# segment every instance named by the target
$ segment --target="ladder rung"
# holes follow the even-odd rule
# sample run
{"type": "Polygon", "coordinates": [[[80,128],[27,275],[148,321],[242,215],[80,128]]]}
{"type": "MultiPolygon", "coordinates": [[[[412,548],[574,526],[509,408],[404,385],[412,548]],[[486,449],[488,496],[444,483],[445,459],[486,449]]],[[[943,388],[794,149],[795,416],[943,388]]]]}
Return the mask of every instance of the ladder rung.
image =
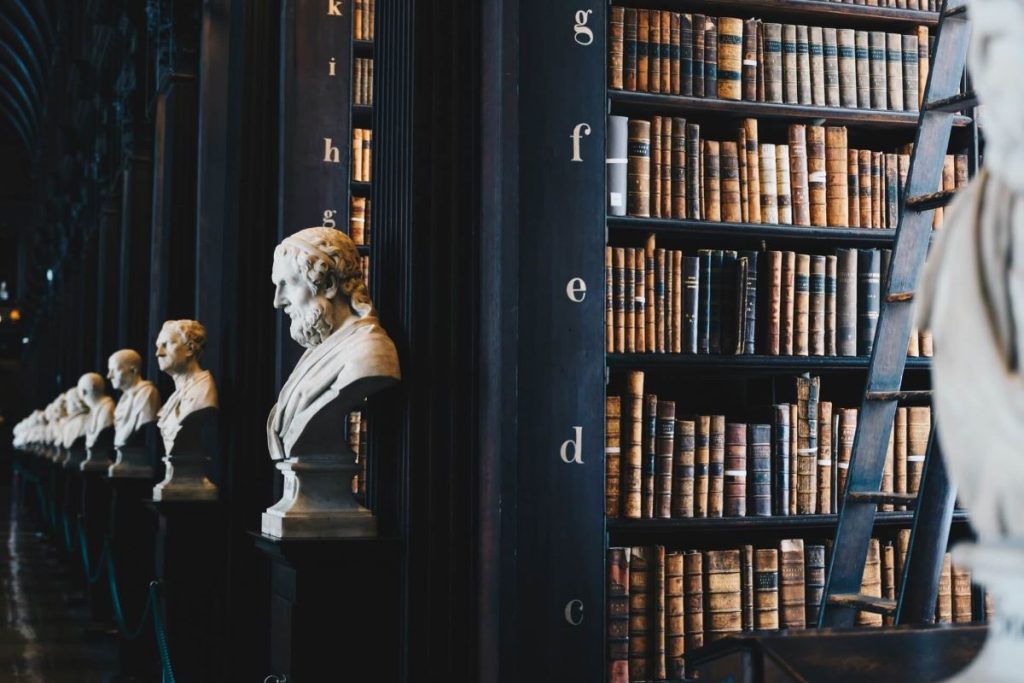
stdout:
{"type": "Polygon", "coordinates": [[[916,503],[917,498],[917,494],[903,493],[879,492],[856,492],[852,491],[846,494],[846,501],[856,503],[886,504],[901,505],[912,505],[916,503]]]}
{"type": "Polygon", "coordinates": [[[949,8],[944,10],[943,15],[946,17],[956,16],[957,15],[966,13],[967,7],[965,3],[960,4],[949,8]]]}
{"type": "Polygon", "coordinates": [[[866,396],[867,400],[878,401],[903,401],[908,402],[929,400],[932,394],[931,390],[921,390],[905,391],[902,390],[898,391],[867,391],[866,396]]]}
{"type": "Polygon", "coordinates": [[[931,102],[926,102],[923,107],[927,111],[954,112],[962,111],[977,106],[978,102],[978,96],[972,91],[958,94],[931,102]]]}
{"type": "Polygon", "coordinates": [[[886,301],[891,303],[912,301],[914,296],[914,292],[897,292],[893,293],[886,294],[886,301]]]}
{"type": "Polygon", "coordinates": [[[917,211],[925,211],[937,208],[943,207],[949,203],[955,194],[955,190],[946,190],[908,197],[906,201],[906,208],[917,211]]]}
{"type": "Polygon", "coordinates": [[[836,594],[829,597],[829,604],[840,607],[855,608],[865,611],[886,615],[895,615],[897,607],[896,601],[882,598],[855,593],[851,594],[836,594]]]}

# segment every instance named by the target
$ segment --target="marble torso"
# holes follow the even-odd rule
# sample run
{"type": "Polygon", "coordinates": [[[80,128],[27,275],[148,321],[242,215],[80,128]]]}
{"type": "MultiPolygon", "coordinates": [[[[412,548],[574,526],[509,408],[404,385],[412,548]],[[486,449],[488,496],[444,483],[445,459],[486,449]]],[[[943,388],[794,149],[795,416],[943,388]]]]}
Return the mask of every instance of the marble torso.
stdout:
{"type": "Polygon", "coordinates": [[[133,434],[145,425],[156,421],[160,407],[160,398],[158,390],[153,383],[144,380],[138,382],[135,386],[125,391],[120,398],[114,413],[115,435],[115,446],[123,446],[133,434]]]}
{"type": "Polygon", "coordinates": [[[210,372],[206,370],[201,370],[186,379],[182,386],[171,395],[158,413],[158,425],[164,442],[166,454],[172,453],[175,439],[186,416],[201,409],[218,406],[218,399],[216,387],[210,372]]]}

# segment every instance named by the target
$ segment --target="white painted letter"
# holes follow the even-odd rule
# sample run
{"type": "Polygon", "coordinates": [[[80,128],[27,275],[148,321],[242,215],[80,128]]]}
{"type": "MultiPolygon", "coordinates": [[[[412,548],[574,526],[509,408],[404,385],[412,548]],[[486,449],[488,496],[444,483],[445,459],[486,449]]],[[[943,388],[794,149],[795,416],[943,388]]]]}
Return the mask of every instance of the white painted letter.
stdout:
{"type": "Polygon", "coordinates": [[[580,142],[582,136],[589,136],[591,133],[591,127],[586,123],[579,123],[574,128],[572,135],[570,136],[573,142],[573,156],[571,160],[575,162],[582,162],[582,159],[580,155],[580,142]]]}
{"type": "Polygon", "coordinates": [[[575,32],[574,39],[578,44],[585,46],[592,44],[594,38],[592,30],[587,25],[588,19],[593,10],[578,10],[575,15],[575,19],[576,23],[574,29],[575,32]]]}
{"type": "Polygon", "coordinates": [[[323,161],[329,163],[340,163],[340,151],[337,147],[333,146],[331,138],[324,138],[324,157],[323,161]]]}
{"type": "Polygon", "coordinates": [[[573,278],[567,283],[566,292],[568,298],[574,302],[579,303],[585,299],[587,288],[584,279],[576,277],[578,278],[573,278]]]}
{"type": "Polygon", "coordinates": [[[573,426],[574,434],[574,438],[566,441],[561,445],[560,452],[561,459],[567,464],[574,463],[579,464],[583,464],[582,455],[582,426],[573,426]],[[571,445],[573,453],[570,458],[569,451],[571,445]]]}

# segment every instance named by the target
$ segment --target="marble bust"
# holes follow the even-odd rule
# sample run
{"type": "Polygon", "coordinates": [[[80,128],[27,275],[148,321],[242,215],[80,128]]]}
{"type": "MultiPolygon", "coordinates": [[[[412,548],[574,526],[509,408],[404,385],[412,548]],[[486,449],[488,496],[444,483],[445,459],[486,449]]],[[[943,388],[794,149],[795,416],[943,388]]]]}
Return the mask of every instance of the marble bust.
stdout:
{"type": "Polygon", "coordinates": [[[111,355],[108,362],[108,377],[115,389],[122,392],[114,413],[115,436],[114,446],[124,446],[130,438],[145,425],[156,422],[161,403],[159,392],[154,384],[142,378],[142,356],[132,349],[122,349],[111,355]]]}
{"type": "Polygon", "coordinates": [[[298,231],[276,247],[273,262],[274,306],[289,315],[291,337],[306,350],[283,387],[267,421],[268,452],[285,476],[285,497],[263,515],[263,532],[276,537],[372,535],[376,531],[373,516],[347,493],[355,472],[354,455],[346,448],[341,430],[349,410],[369,395],[395,383],[401,378],[395,344],[381,327],[362,277],[359,253],[348,235],[332,228],[314,227],[298,231]]]}
{"type": "Polygon", "coordinates": [[[109,467],[112,448],[114,416],[114,401],[105,391],[106,387],[104,378],[97,373],[87,373],[80,378],[77,389],[80,396],[89,408],[89,417],[85,432],[86,458],[81,464],[82,471],[104,471],[109,467]]]}
{"type": "Polygon", "coordinates": [[[67,415],[61,428],[62,432],[61,446],[64,452],[58,461],[76,467],[85,458],[84,441],[89,422],[89,408],[83,399],[77,386],[65,392],[65,404],[67,415]]]}
{"type": "Polygon", "coordinates": [[[48,405],[46,410],[49,414],[45,436],[46,456],[52,460],[56,460],[60,457],[63,440],[63,426],[67,416],[66,397],[65,393],[61,393],[48,405]]]}

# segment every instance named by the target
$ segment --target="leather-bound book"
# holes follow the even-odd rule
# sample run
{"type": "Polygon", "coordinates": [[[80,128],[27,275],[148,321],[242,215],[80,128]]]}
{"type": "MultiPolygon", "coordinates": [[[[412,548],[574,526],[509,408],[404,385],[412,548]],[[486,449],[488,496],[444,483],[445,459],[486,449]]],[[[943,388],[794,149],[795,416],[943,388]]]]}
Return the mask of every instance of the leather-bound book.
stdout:
{"type": "MultiPolygon", "coordinates": [[[[366,209],[367,199],[363,197],[352,197],[351,205],[349,234],[355,244],[360,245],[367,244],[365,226],[366,228],[366,209]]],[[[623,172],[622,177],[622,188],[625,189],[625,175],[623,172]]],[[[623,165],[623,171],[626,169],[623,165]]]]}
{"type": "Polygon", "coordinates": [[[912,406],[907,408],[907,492],[913,494],[918,493],[931,430],[931,408],[927,406],[912,406]]]}
{"type": "Polygon", "coordinates": [[[925,26],[919,26],[917,29],[918,53],[918,100],[919,108],[922,103],[926,88],[930,66],[929,43],[929,29],[925,26]]]}
{"type": "Polygon", "coordinates": [[[825,356],[837,356],[836,338],[837,320],[837,257],[829,254],[825,259],[825,277],[824,281],[825,291],[825,356]]]}
{"type": "Polygon", "coordinates": [[[796,324],[796,254],[791,251],[786,251],[782,253],[781,278],[780,334],[780,355],[788,356],[794,354],[794,347],[796,324]]]}
{"type": "Polygon", "coordinates": [[[796,25],[786,24],[782,27],[782,50],[783,72],[783,101],[788,104],[798,104],[798,74],[796,25]]]}
{"type": "Polygon", "coordinates": [[[825,581],[825,547],[821,545],[807,545],[805,552],[805,603],[806,627],[811,628],[816,627],[818,619],[825,581]]]}
{"type": "MultiPolygon", "coordinates": [[[[896,580],[895,569],[894,548],[891,542],[888,542],[881,546],[881,564],[882,594],[885,599],[892,600],[896,600],[896,580]]],[[[894,618],[890,615],[883,615],[883,624],[889,626],[894,624],[894,618]]]]}
{"type": "Polygon", "coordinates": [[[708,517],[709,493],[710,432],[711,416],[704,415],[702,416],[694,416],[693,422],[694,428],[694,503],[693,516],[700,518],[708,517]]]}
{"type": "Polygon", "coordinates": [[[792,124],[788,130],[788,136],[790,156],[790,171],[793,214],[793,224],[807,226],[811,225],[809,202],[808,167],[806,130],[806,126],[802,124],[792,124]]]}
{"type": "Polygon", "coordinates": [[[806,254],[796,254],[796,259],[794,295],[794,303],[793,355],[802,356],[809,356],[809,301],[810,257],[806,254]]]}
{"type": "Polygon", "coordinates": [[[817,472],[817,491],[816,510],[817,514],[832,514],[832,490],[831,486],[832,478],[832,454],[833,448],[832,421],[832,402],[819,401],[817,472]]]}
{"type": "Polygon", "coordinates": [[[635,334],[635,346],[637,352],[645,352],[649,350],[647,346],[646,325],[648,316],[653,313],[648,307],[646,301],[646,265],[644,248],[634,248],[634,288],[633,292],[634,302],[635,334]]]}
{"type": "Polygon", "coordinates": [[[873,222],[873,205],[874,199],[872,189],[872,179],[871,174],[872,152],[868,150],[858,150],[859,184],[860,227],[869,228],[874,227],[873,222]]]}
{"type": "Polygon", "coordinates": [[[671,516],[678,518],[689,518],[694,516],[695,460],[695,422],[691,420],[677,420],[675,424],[674,460],[673,469],[673,488],[671,502],[671,516]]]}
{"type": "Polygon", "coordinates": [[[799,412],[797,403],[789,404],[790,412],[790,463],[789,467],[790,477],[789,499],[790,509],[789,514],[794,515],[798,514],[797,504],[798,496],[798,478],[797,474],[799,469],[798,456],[799,450],[797,425],[799,421],[799,412]]]}
{"type": "Polygon", "coordinates": [[[732,141],[721,141],[720,148],[721,202],[721,220],[729,222],[741,222],[742,216],[739,171],[738,150],[737,143],[732,141]]]}
{"type": "Polygon", "coordinates": [[[747,178],[747,189],[748,223],[761,223],[760,196],[760,172],[758,132],[758,123],[756,119],[747,118],[742,122],[745,138],[747,178]]]}
{"type": "Polygon", "coordinates": [[[662,142],[663,116],[652,116],[651,123],[650,159],[649,167],[650,171],[650,198],[649,205],[651,217],[662,217],[662,172],[664,168],[662,158],[663,149],[662,142]]]}
{"type": "Polygon", "coordinates": [[[887,109],[887,75],[886,52],[886,33],[879,31],[869,31],[869,59],[870,81],[870,92],[871,108],[883,110],[887,109]]]}
{"type": "Polygon", "coordinates": [[[810,224],[816,226],[828,226],[827,198],[826,135],[825,126],[807,126],[807,169],[810,224]]]}
{"type": "Polygon", "coordinates": [[[705,622],[704,637],[705,643],[711,643],[732,634],[742,630],[742,585],[740,552],[736,550],[710,550],[704,552],[704,578],[705,622]]]}
{"type": "Polygon", "coordinates": [[[682,318],[681,353],[696,354],[698,350],[698,329],[699,315],[698,311],[700,259],[696,257],[681,257],[683,285],[682,298],[682,318]]]}
{"type": "Polygon", "coordinates": [[[783,103],[783,67],[782,44],[782,25],[777,23],[763,23],[764,43],[764,67],[765,101],[776,103],[783,103]]]}
{"type": "Polygon", "coordinates": [[[804,546],[803,539],[782,539],[779,548],[779,626],[784,629],[804,629],[806,623],[805,604],[806,606],[805,585],[804,546]]]}
{"type": "Polygon", "coordinates": [[[876,249],[865,249],[858,252],[858,354],[863,356],[871,354],[878,319],[880,302],[880,252],[876,249]]]}
{"type": "Polygon", "coordinates": [[[923,329],[919,334],[920,355],[923,357],[933,357],[933,341],[932,332],[923,329]]]}
{"type": "Polygon", "coordinates": [[[723,256],[720,285],[720,322],[721,334],[720,341],[722,353],[733,354],[737,352],[737,345],[741,337],[741,329],[738,322],[742,310],[738,297],[742,295],[741,289],[744,279],[738,254],[734,251],[724,250],[723,256]]]}
{"type": "Polygon", "coordinates": [[[681,94],[685,96],[693,95],[693,16],[688,13],[681,13],[680,18],[680,78],[681,94]]]}
{"type": "Polygon", "coordinates": [[[669,56],[670,68],[670,93],[677,95],[681,94],[681,14],[677,12],[670,12],[669,56]]]}
{"type": "Polygon", "coordinates": [[[742,93],[743,45],[744,37],[743,20],[737,18],[721,17],[718,21],[718,53],[717,76],[717,96],[722,99],[735,100],[740,100],[742,93]]]}
{"type": "Polygon", "coordinates": [[[788,145],[775,145],[776,161],[776,184],[778,215],[778,220],[780,224],[788,225],[793,223],[791,187],[791,175],[789,159],[790,152],[788,145]]]}
{"type": "MultiPolygon", "coordinates": [[[[865,595],[882,598],[881,581],[880,547],[878,539],[872,537],[869,544],[867,557],[862,578],[861,593],[865,595]]],[[[882,615],[864,611],[858,611],[856,619],[857,626],[882,626],[882,615]]]]}
{"type": "Polygon", "coordinates": [[[709,480],[708,517],[719,518],[723,516],[724,504],[724,489],[726,421],[724,415],[711,415],[710,420],[709,445],[709,480]]]}
{"type": "Polygon", "coordinates": [[[682,250],[672,250],[673,279],[675,286],[673,293],[672,310],[672,338],[673,342],[672,353],[682,353],[683,335],[683,291],[685,286],[684,282],[683,261],[682,250]]]}
{"type": "Polygon", "coordinates": [[[898,155],[894,154],[885,154],[884,158],[885,160],[885,227],[894,229],[898,226],[899,198],[898,155]]]}
{"type": "Polygon", "coordinates": [[[704,201],[706,214],[705,219],[711,221],[721,221],[720,173],[719,154],[719,142],[710,140],[703,140],[704,179],[704,201]]]}
{"type": "Polygon", "coordinates": [[[656,440],[655,444],[656,466],[654,516],[658,518],[668,518],[672,517],[673,461],[675,450],[675,402],[661,400],[656,403],[657,414],[656,421],[656,440]]]}
{"type": "Polygon", "coordinates": [[[835,227],[846,227],[848,223],[849,206],[848,201],[848,181],[847,128],[840,126],[830,126],[826,128],[825,163],[827,175],[826,182],[826,205],[827,225],[835,227]]]}
{"type": "Polygon", "coordinates": [[[837,58],[839,106],[847,108],[857,108],[857,77],[855,39],[855,31],[851,29],[837,29],[836,34],[837,58]]]}
{"type": "Polygon", "coordinates": [[[867,31],[857,30],[854,37],[855,43],[854,51],[855,55],[857,108],[871,108],[869,44],[869,35],[867,31]]]}
{"type": "MultiPolygon", "coordinates": [[[[656,248],[655,256],[655,350],[660,353],[664,353],[666,349],[666,302],[667,284],[666,277],[671,273],[666,271],[666,250],[662,248],[656,248]]],[[[648,249],[652,246],[653,240],[648,239],[648,249]]]]}
{"type": "Polygon", "coordinates": [[[765,52],[764,27],[762,19],[757,19],[757,29],[756,50],[758,67],[757,72],[757,101],[763,102],[766,101],[765,88],[765,52]]]}
{"type": "Polygon", "coordinates": [[[661,26],[660,41],[661,69],[660,92],[664,94],[670,94],[672,93],[671,30],[672,13],[668,11],[661,11],[661,26]]]}
{"type": "Polygon", "coordinates": [[[774,144],[762,143],[759,150],[760,164],[759,170],[761,183],[760,194],[761,216],[762,223],[771,224],[779,224],[779,216],[777,186],[776,153],[774,144]]]}
{"type": "Polygon", "coordinates": [[[615,518],[619,517],[620,501],[621,444],[620,427],[622,418],[621,407],[621,396],[607,396],[606,401],[606,444],[605,448],[606,466],[606,517],[615,518]]]}
{"type": "Polygon", "coordinates": [[[939,581],[935,615],[935,622],[939,624],[953,624],[953,618],[952,569],[951,557],[951,553],[944,553],[939,581]]]}
{"type": "Polygon", "coordinates": [[[812,85],[812,104],[819,106],[826,106],[825,87],[825,74],[823,44],[823,29],[818,26],[812,26],[808,28],[811,81],[812,85]]]}
{"type": "Polygon", "coordinates": [[[666,647],[666,550],[664,546],[652,546],[652,557],[654,563],[651,569],[651,576],[649,582],[649,598],[654,601],[653,620],[653,637],[650,646],[652,657],[649,667],[650,676],[656,680],[665,680],[667,676],[666,647]]]}
{"type": "Polygon", "coordinates": [[[615,297],[617,278],[614,266],[614,248],[608,246],[605,251],[605,316],[606,338],[606,353],[612,353],[616,352],[615,341],[615,297]]]}
{"type": "Polygon", "coordinates": [[[657,396],[653,394],[646,394],[643,409],[643,444],[641,512],[642,519],[654,519],[655,487],[658,457],[656,448],[657,436],[657,396]]]}
{"type": "Polygon", "coordinates": [[[636,353],[635,339],[636,323],[634,290],[636,285],[634,264],[635,260],[635,248],[624,248],[623,269],[624,277],[623,291],[624,307],[625,353],[636,353]]]}
{"type": "Polygon", "coordinates": [[[698,124],[686,124],[686,156],[685,160],[686,166],[686,218],[693,220],[701,219],[700,201],[701,195],[701,176],[700,153],[701,149],[700,128],[698,124]]]}
{"type": "Polygon", "coordinates": [[[744,22],[742,52],[743,57],[741,78],[742,84],[742,99],[748,101],[757,101],[757,79],[759,64],[757,60],[757,19],[749,19],[744,22]]]}
{"type": "Polygon", "coordinates": [[[624,28],[623,89],[629,91],[637,91],[637,33],[638,29],[637,22],[637,9],[628,7],[624,11],[624,28]]]}
{"type": "Polygon", "coordinates": [[[608,120],[607,169],[608,201],[608,214],[615,216],[625,216],[627,209],[627,167],[629,163],[629,144],[628,117],[609,115],[608,120]]]}
{"type": "Polygon", "coordinates": [[[628,124],[629,134],[627,172],[628,189],[627,200],[627,213],[632,216],[649,217],[651,208],[650,195],[651,165],[651,122],[638,119],[630,119],[628,124]]]}
{"type": "Polygon", "coordinates": [[[722,287],[724,254],[722,250],[716,249],[711,251],[711,259],[709,289],[710,291],[709,342],[710,353],[719,353],[723,352],[722,341],[722,287]]]}
{"type": "Polygon", "coordinates": [[[848,223],[849,227],[862,227],[860,223],[860,195],[859,172],[859,151],[855,149],[848,149],[847,153],[848,213],[848,223]]]}
{"type": "Polygon", "coordinates": [[[643,408],[644,372],[632,371],[627,374],[627,389],[624,397],[622,431],[625,450],[625,456],[622,462],[621,485],[624,505],[623,516],[632,519],[641,519],[641,487],[643,459],[643,408]]]}
{"type": "Polygon", "coordinates": [[[909,528],[898,529],[896,543],[896,574],[901,582],[904,575],[906,557],[909,549],[910,539],[911,532],[909,528]]]}
{"type": "Polygon", "coordinates": [[[741,517],[746,515],[747,468],[746,459],[747,454],[746,433],[747,424],[742,423],[727,423],[725,431],[724,507],[724,516],[731,517],[741,517]]]}
{"type": "Polygon", "coordinates": [[[744,545],[740,547],[741,573],[741,600],[742,610],[741,625],[743,631],[752,631],[754,627],[754,584],[753,545],[744,545]]]}
{"type": "Polygon", "coordinates": [[[772,437],[770,424],[747,424],[747,483],[748,497],[747,508],[750,516],[768,517],[772,515],[771,496],[772,488],[771,473],[772,451],[772,437]]]}
{"type": "Polygon", "coordinates": [[[774,481],[773,486],[773,515],[789,515],[790,507],[789,493],[791,485],[790,480],[791,475],[790,466],[791,455],[790,450],[790,404],[779,404],[773,406],[772,412],[773,418],[772,464],[774,481]]]}
{"type": "Polygon", "coordinates": [[[812,82],[809,37],[808,27],[804,25],[796,25],[796,43],[798,78],[798,104],[812,105],[812,82]]]}
{"type": "Polygon", "coordinates": [[[626,346],[626,298],[625,249],[617,246],[613,251],[613,279],[615,352],[625,352],[626,346]]]}
{"type": "Polygon", "coordinates": [[[797,405],[798,411],[797,434],[797,514],[815,514],[817,498],[818,420],[820,381],[818,377],[797,377],[797,405]]]}
{"type": "Polygon", "coordinates": [[[647,92],[654,93],[661,93],[661,20],[663,12],[656,10],[649,10],[648,57],[648,87],[647,92]]]}
{"type": "Polygon", "coordinates": [[[889,32],[886,36],[886,61],[887,67],[886,76],[888,95],[888,109],[894,111],[904,111],[904,93],[903,76],[902,35],[889,32]]]}
{"type": "Polygon", "coordinates": [[[646,681],[649,674],[648,664],[652,654],[649,637],[652,624],[649,615],[653,606],[653,599],[649,604],[649,569],[653,564],[653,547],[638,546],[631,549],[630,556],[629,579],[629,652],[628,665],[630,681],[646,681]]]}
{"type": "Polygon", "coordinates": [[[743,222],[747,222],[749,218],[749,191],[748,193],[749,179],[747,170],[746,149],[746,134],[741,124],[737,131],[738,162],[740,189],[741,215],[743,222]]]}
{"type": "Polygon", "coordinates": [[[814,356],[822,356],[825,352],[824,338],[825,334],[825,289],[824,285],[825,273],[825,257],[821,255],[810,255],[809,292],[809,314],[808,318],[809,340],[808,354],[814,356]]]}
{"type": "Polygon", "coordinates": [[[746,255],[749,251],[737,253],[735,266],[736,272],[735,280],[736,284],[736,289],[734,294],[735,304],[731,310],[733,322],[729,327],[736,330],[735,336],[730,336],[730,345],[731,353],[738,354],[743,354],[745,349],[745,319],[746,305],[749,288],[749,270],[751,265],[746,255]]]}
{"type": "Polygon", "coordinates": [[[882,169],[885,154],[881,152],[872,152],[872,163],[871,167],[872,183],[872,193],[874,200],[872,204],[872,227],[877,228],[882,228],[883,224],[882,217],[884,213],[884,183],[882,169]]]}
{"type": "Polygon", "coordinates": [[[665,649],[667,678],[671,680],[682,680],[685,676],[685,602],[684,579],[684,556],[682,552],[670,552],[665,555],[665,649]]]}
{"type": "Polygon", "coordinates": [[[710,353],[711,303],[711,272],[712,250],[701,250],[698,252],[699,266],[698,293],[698,353],[705,354],[710,353]]]}
{"type": "Polygon", "coordinates": [[[750,250],[740,253],[746,261],[745,278],[742,300],[742,353],[750,355],[756,353],[758,296],[758,273],[760,256],[761,252],[750,250]]]}
{"type": "Polygon", "coordinates": [[[607,552],[608,572],[608,599],[607,627],[610,683],[629,683],[630,602],[629,583],[630,564],[627,548],[609,548],[607,552]]]}
{"type": "Polygon", "coordinates": [[[624,43],[624,8],[612,5],[609,9],[608,20],[609,33],[608,38],[608,78],[609,88],[619,90],[623,89],[624,43]]]}
{"type": "Polygon", "coordinates": [[[673,199],[672,174],[673,154],[674,118],[665,116],[662,121],[661,152],[661,190],[660,194],[661,208],[661,217],[666,218],[672,218],[673,199]]]}
{"type": "MultiPolygon", "coordinates": [[[[897,407],[896,413],[894,417],[893,434],[894,455],[893,462],[893,490],[897,493],[907,493],[907,469],[908,443],[907,422],[908,416],[906,407],[897,407]]],[[[897,506],[897,510],[904,510],[907,506],[897,506]]]]}
{"type": "Polygon", "coordinates": [[[778,551],[774,549],[756,549],[754,553],[754,629],[759,630],[774,630],[779,628],[779,598],[778,551]]]}
{"type": "Polygon", "coordinates": [[[918,88],[918,39],[916,35],[901,35],[902,45],[902,69],[903,97],[904,111],[918,111],[920,98],[918,88]]]}
{"type": "Polygon", "coordinates": [[[972,606],[972,585],[970,570],[953,564],[951,568],[952,584],[952,617],[953,623],[969,623],[973,621],[972,606]]]}
{"type": "Polygon", "coordinates": [[[692,96],[701,97],[705,96],[704,77],[705,31],[706,27],[706,17],[702,14],[692,14],[692,96]]]}
{"type": "Polygon", "coordinates": [[[685,651],[693,652],[703,646],[704,640],[704,628],[703,609],[704,601],[703,554],[699,551],[690,551],[684,553],[685,625],[685,651]]]}
{"type": "Polygon", "coordinates": [[[782,307],[782,267],[783,253],[775,250],[766,252],[766,262],[762,272],[765,283],[764,288],[768,295],[765,301],[766,314],[763,319],[763,323],[760,327],[764,341],[761,350],[768,355],[780,355],[780,338],[782,307]]]}
{"type": "Polygon", "coordinates": [[[837,29],[826,27],[822,29],[822,43],[824,62],[825,102],[828,107],[841,107],[840,88],[840,72],[837,29]]]}
{"type": "Polygon", "coordinates": [[[718,49],[718,35],[717,18],[707,16],[706,20],[704,39],[705,50],[704,57],[704,96],[709,97],[716,97],[718,88],[717,81],[718,49]]]}
{"type": "MultiPolygon", "coordinates": [[[[840,412],[837,458],[837,500],[842,500],[844,493],[857,425],[858,409],[852,408],[841,408],[840,412]]],[[[838,505],[837,510],[842,507],[838,505]]]]}
{"type": "Polygon", "coordinates": [[[671,195],[671,202],[672,208],[671,217],[678,219],[686,218],[686,199],[687,195],[686,178],[686,119],[678,117],[673,117],[672,125],[671,170],[670,174],[672,190],[671,195]]]}
{"type": "Polygon", "coordinates": [[[650,64],[649,51],[650,17],[651,11],[643,9],[637,9],[637,77],[636,90],[640,92],[650,92],[649,83],[649,70],[650,64]]]}

